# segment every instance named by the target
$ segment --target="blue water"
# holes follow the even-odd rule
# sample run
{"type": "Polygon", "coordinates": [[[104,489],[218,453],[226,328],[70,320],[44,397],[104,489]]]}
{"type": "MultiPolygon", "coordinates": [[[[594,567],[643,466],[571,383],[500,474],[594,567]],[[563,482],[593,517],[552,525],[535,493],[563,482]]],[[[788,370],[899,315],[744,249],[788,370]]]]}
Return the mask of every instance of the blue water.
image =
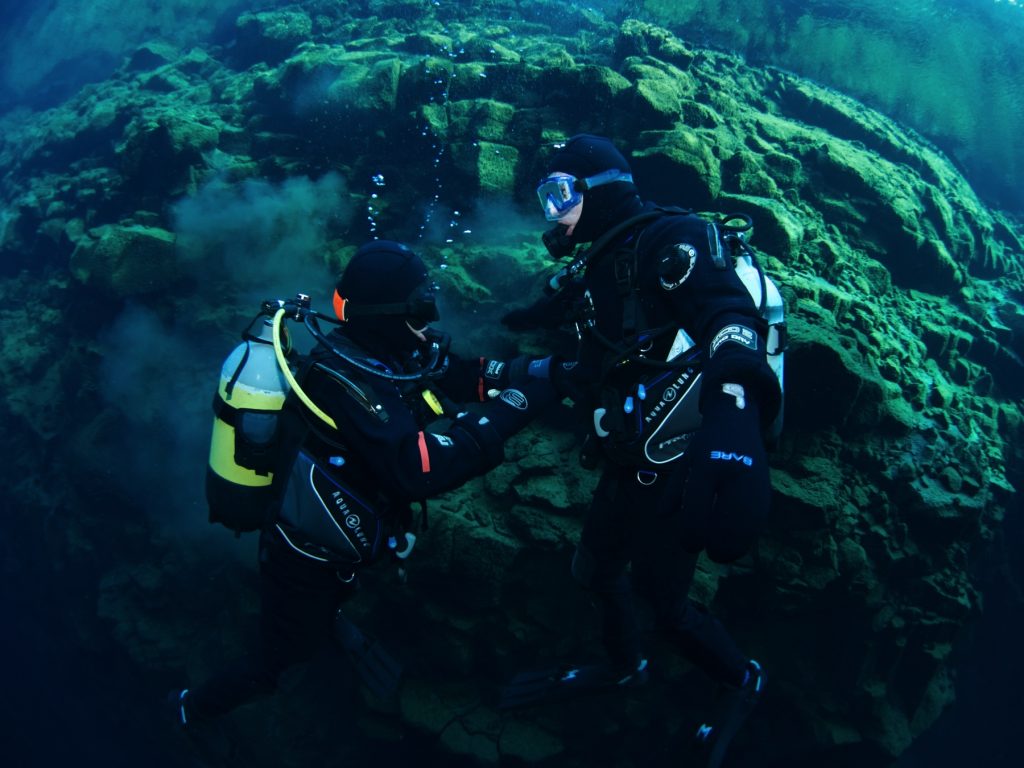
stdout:
{"type": "MultiPolygon", "coordinates": [[[[0,698],[4,764],[15,766],[86,765],[175,767],[195,764],[166,726],[160,697],[180,680],[167,672],[142,674],[103,625],[81,633],[96,607],[95,582],[109,563],[88,561],[107,553],[93,553],[69,571],[47,561],[47,511],[5,499],[0,547],[6,569],[0,584],[0,657],[8,663],[0,698]]],[[[919,131],[950,154],[985,198],[1016,213],[1024,213],[1021,175],[1007,175],[1007,150],[1022,162],[1016,143],[1024,133],[1024,72],[1019,54],[1024,36],[1024,9],[1018,1],[929,2],[791,3],[778,6],[794,26],[808,8],[827,20],[822,30],[867,20],[905,30],[907,46],[925,51],[989,49],[985,80],[972,89],[988,99],[964,111],[980,115],[988,131],[979,135],[970,124],[956,124],[959,134],[941,135],[932,102],[915,103],[913,83],[921,71],[892,72],[910,83],[902,93],[857,94],[919,131]]],[[[61,104],[88,83],[105,80],[137,44],[161,34],[184,45],[220,38],[238,3],[232,0],[154,2],[136,15],[123,3],[0,0],[0,110],[44,110],[61,104]]],[[[979,567],[976,577],[985,597],[985,613],[964,639],[959,652],[956,704],[900,759],[899,768],[972,765],[999,767],[1024,764],[1024,750],[1015,734],[1024,717],[1024,669],[1020,647],[1024,631],[1019,585],[1024,583],[1022,510],[1018,507],[1008,518],[1004,536],[1005,567],[979,567]]],[[[852,78],[829,83],[830,70],[771,42],[760,28],[738,47],[735,30],[743,26],[743,2],[719,3],[736,16],[699,17],[677,31],[700,43],[737,50],[753,62],[784,66],[842,89],[856,89],[858,61],[851,61],[852,78]]],[[[111,530],[138,523],[105,497],[94,501],[111,530]]],[[[32,470],[19,465],[14,447],[6,446],[1,457],[20,481],[32,470]]],[[[616,14],[621,2],[590,3],[616,14]]],[[[407,765],[418,758],[398,753],[393,764],[407,765]]],[[[418,766],[441,759],[423,752],[418,766]]],[[[248,7],[273,6],[275,2],[244,4],[248,7]]]]}

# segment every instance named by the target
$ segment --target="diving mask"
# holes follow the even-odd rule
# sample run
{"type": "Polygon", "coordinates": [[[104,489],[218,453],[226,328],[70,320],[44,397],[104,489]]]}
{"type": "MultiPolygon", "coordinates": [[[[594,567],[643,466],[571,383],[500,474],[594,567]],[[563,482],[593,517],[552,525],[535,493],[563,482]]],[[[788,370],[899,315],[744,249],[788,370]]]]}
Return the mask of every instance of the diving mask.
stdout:
{"type": "Polygon", "coordinates": [[[633,182],[632,175],[615,168],[581,180],[569,174],[553,173],[539,183],[536,190],[538,198],[547,220],[558,221],[582,201],[582,193],[594,187],[616,182],[633,182]]]}

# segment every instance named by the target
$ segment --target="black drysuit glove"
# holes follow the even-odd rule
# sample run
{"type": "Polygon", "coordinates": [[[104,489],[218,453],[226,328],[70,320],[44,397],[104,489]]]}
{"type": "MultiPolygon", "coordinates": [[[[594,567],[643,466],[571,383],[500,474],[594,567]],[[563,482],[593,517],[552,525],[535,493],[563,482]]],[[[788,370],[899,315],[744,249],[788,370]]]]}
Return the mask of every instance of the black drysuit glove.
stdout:
{"type": "Polygon", "coordinates": [[[688,551],[697,552],[704,548],[714,562],[732,562],[747,552],[766,521],[770,502],[770,482],[767,455],[762,436],[759,404],[738,384],[713,384],[713,390],[702,393],[702,424],[688,447],[686,455],[689,471],[682,500],[683,544],[688,551]]]}
{"type": "Polygon", "coordinates": [[[485,471],[496,467],[504,459],[504,442],[523,428],[542,411],[556,401],[555,389],[547,379],[531,378],[515,386],[510,386],[504,389],[494,398],[484,403],[468,406],[469,411],[455,420],[451,430],[465,432],[476,445],[482,457],[485,471]]]}
{"type": "Polygon", "coordinates": [[[578,369],[576,361],[567,361],[559,356],[550,356],[539,358],[521,355],[508,362],[508,382],[510,386],[517,386],[535,379],[549,380],[560,400],[567,397],[578,403],[583,398],[583,388],[577,374],[578,369]]]}

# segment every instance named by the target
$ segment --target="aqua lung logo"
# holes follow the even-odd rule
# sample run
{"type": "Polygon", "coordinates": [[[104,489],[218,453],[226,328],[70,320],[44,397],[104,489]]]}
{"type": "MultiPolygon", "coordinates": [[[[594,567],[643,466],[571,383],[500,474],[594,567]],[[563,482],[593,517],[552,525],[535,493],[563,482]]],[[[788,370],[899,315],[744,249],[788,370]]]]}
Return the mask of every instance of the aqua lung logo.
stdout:
{"type": "Polygon", "coordinates": [[[677,436],[672,437],[660,442],[656,445],[656,449],[660,451],[670,450],[679,444],[682,443],[681,449],[687,444],[695,433],[693,432],[688,432],[677,436]]]}
{"type": "Polygon", "coordinates": [[[361,525],[361,518],[356,514],[352,512],[343,494],[339,491],[333,491],[332,496],[333,502],[339,518],[344,520],[345,526],[350,530],[357,541],[365,548],[370,548],[370,543],[361,525]]]}
{"type": "Polygon", "coordinates": [[[675,381],[670,384],[663,392],[659,401],[655,406],[648,411],[644,418],[645,424],[650,424],[658,420],[662,413],[670,404],[674,402],[681,392],[686,389],[693,375],[692,369],[688,369],[680,374],[675,381]]]}

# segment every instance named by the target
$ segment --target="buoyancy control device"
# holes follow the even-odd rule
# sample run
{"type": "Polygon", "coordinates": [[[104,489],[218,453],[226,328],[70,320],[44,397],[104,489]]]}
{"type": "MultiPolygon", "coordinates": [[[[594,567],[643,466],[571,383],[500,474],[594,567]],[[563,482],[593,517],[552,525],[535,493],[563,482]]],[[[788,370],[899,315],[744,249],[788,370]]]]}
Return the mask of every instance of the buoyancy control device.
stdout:
{"type": "Polygon", "coordinates": [[[275,492],[273,484],[280,413],[290,387],[278,361],[273,334],[283,334],[284,330],[270,318],[260,315],[243,333],[243,341],[227,357],[222,367],[218,388],[214,398],[214,419],[206,481],[206,492],[210,522],[220,523],[237,532],[258,530],[270,520],[273,510],[275,492]],[[258,333],[250,332],[258,322],[258,333]]]}
{"type": "MultiPolygon", "coordinates": [[[[601,441],[605,454],[614,461],[630,465],[663,465],[682,457],[701,423],[699,404],[701,383],[702,353],[683,328],[670,328],[675,334],[668,352],[662,360],[645,359],[643,354],[629,354],[630,362],[648,366],[649,372],[641,376],[628,391],[607,386],[602,393],[602,404],[594,411],[594,432],[601,441]]],[[[719,269],[734,269],[767,325],[766,350],[767,362],[783,388],[784,353],[787,341],[783,298],[774,281],[765,274],[748,242],[752,231],[752,221],[744,214],[735,214],[707,223],[714,264],[719,269]]],[[[690,212],[677,209],[644,213],[621,226],[620,230],[665,215],[690,212]]],[[[766,443],[773,444],[782,432],[782,407],[765,431],[766,443]]],[[[573,263],[559,274],[580,274],[586,264],[573,263]]],[[[585,253],[577,262],[589,257],[585,253]]]]}

